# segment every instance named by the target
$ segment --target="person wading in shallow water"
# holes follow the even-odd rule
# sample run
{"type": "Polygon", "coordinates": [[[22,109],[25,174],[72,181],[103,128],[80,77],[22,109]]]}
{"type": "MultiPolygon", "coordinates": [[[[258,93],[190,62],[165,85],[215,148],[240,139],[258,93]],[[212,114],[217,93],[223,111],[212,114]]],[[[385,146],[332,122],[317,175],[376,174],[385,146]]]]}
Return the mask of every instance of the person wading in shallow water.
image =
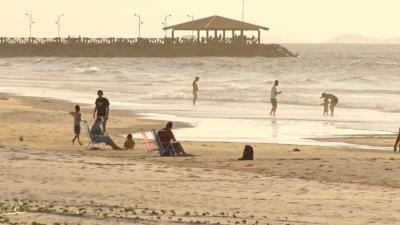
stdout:
{"type": "Polygon", "coordinates": [[[270,114],[270,115],[274,115],[276,114],[277,104],[277,98],[278,94],[279,94],[283,93],[280,91],[279,93],[277,90],[277,86],[279,86],[279,81],[277,80],[275,80],[274,84],[271,90],[271,100],[272,108],[270,114]]]}
{"type": "Polygon", "coordinates": [[[339,100],[338,99],[335,95],[326,93],[322,93],[321,98],[328,98],[330,101],[330,108],[331,116],[334,116],[334,111],[335,107],[338,103],[339,100]]]}
{"type": "Polygon", "coordinates": [[[198,91],[199,91],[197,83],[198,83],[199,79],[199,77],[195,77],[195,81],[194,79],[192,86],[193,86],[193,106],[195,106],[197,101],[198,95],[198,91]]]}
{"type": "Polygon", "coordinates": [[[97,93],[98,97],[95,102],[95,106],[93,114],[93,118],[95,118],[96,116],[96,111],[97,113],[97,117],[103,119],[102,120],[103,133],[106,133],[106,127],[109,114],[109,108],[110,104],[108,99],[104,97],[103,96],[103,91],[99,89],[97,93]]]}

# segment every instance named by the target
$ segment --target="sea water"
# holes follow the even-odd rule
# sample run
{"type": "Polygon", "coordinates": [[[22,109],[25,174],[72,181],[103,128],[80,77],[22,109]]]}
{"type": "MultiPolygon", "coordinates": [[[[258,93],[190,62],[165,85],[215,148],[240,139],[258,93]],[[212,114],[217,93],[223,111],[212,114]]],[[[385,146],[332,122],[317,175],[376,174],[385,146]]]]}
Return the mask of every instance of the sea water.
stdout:
{"type": "MultiPolygon", "coordinates": [[[[285,46],[300,56],[297,58],[224,58],[210,57],[188,58],[0,58],[0,91],[21,95],[47,97],[63,99],[78,103],[94,103],[98,89],[102,89],[111,103],[111,109],[121,109],[130,110],[141,116],[165,121],[169,120],[187,122],[192,127],[175,130],[176,136],[181,140],[194,140],[300,144],[313,145],[344,146],[355,147],[351,145],[314,141],[319,138],[359,135],[378,135],[393,134],[398,130],[400,118],[400,103],[398,99],[400,92],[400,45],[355,45],[294,44],[285,46]],[[340,99],[334,117],[323,117],[322,92],[333,93],[340,99]],[[270,90],[275,79],[281,81],[278,90],[283,92],[278,98],[277,116],[270,116],[270,90]],[[198,106],[192,107],[192,82],[195,76],[200,76],[198,106]]],[[[366,146],[356,146],[364,148],[373,148],[366,146]]]]}

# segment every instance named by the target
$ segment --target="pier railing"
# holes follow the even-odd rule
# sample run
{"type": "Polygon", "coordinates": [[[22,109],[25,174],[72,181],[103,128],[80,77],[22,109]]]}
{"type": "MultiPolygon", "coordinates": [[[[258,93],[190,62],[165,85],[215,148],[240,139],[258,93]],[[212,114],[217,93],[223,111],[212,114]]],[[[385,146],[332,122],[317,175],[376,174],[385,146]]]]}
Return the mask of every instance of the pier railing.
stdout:
{"type": "Polygon", "coordinates": [[[100,45],[123,44],[129,45],[152,44],[156,45],[167,44],[224,44],[247,45],[253,45],[258,44],[258,40],[254,37],[250,38],[243,36],[237,36],[239,37],[227,38],[223,38],[219,37],[215,38],[203,38],[199,39],[193,38],[128,38],[117,38],[113,37],[107,38],[71,37],[63,38],[54,38],[16,37],[18,38],[10,37],[0,37],[0,45],[23,45],[27,44],[40,45],[74,45],[78,44],[91,45],[100,45]]]}

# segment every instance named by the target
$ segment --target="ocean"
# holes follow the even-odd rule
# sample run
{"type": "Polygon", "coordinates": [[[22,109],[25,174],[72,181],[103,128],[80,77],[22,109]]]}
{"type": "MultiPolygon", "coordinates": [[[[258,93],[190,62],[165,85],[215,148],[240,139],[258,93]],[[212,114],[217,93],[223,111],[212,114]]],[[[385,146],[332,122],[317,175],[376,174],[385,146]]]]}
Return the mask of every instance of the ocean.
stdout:
{"type": "Polygon", "coordinates": [[[222,141],[295,144],[354,147],[388,150],[388,148],[367,146],[357,146],[341,143],[322,142],[315,140],[320,138],[365,135],[382,135],[393,134],[398,130],[400,118],[400,104],[397,100],[400,93],[400,45],[356,45],[334,44],[286,44],[287,49],[299,54],[299,58],[224,58],[210,57],[188,58],[0,58],[0,92],[14,93],[20,95],[57,98],[79,103],[93,104],[96,97],[96,91],[101,88],[111,103],[111,109],[121,109],[130,110],[143,117],[165,121],[169,120],[187,122],[193,126],[174,131],[179,140],[222,141]],[[323,117],[322,92],[334,93],[339,99],[335,117],[323,117]],[[269,116],[270,106],[270,90],[275,79],[280,81],[279,90],[284,92],[278,98],[279,105],[276,117],[269,116]],[[194,108],[191,103],[192,91],[192,82],[195,76],[200,76],[198,105],[194,108]]]}

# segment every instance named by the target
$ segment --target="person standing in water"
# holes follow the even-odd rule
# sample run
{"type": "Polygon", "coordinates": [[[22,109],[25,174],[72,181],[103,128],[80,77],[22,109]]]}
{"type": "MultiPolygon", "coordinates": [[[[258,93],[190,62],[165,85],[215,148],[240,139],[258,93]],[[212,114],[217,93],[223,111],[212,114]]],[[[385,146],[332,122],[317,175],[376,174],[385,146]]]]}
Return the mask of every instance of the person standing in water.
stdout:
{"type": "Polygon", "coordinates": [[[196,76],[194,81],[193,82],[192,87],[193,85],[193,106],[195,106],[197,101],[198,95],[198,91],[199,91],[197,83],[198,83],[199,79],[199,78],[200,77],[196,76]]]}
{"type": "Polygon", "coordinates": [[[279,81],[277,80],[275,80],[274,84],[271,90],[271,100],[272,108],[270,114],[270,115],[274,115],[276,114],[277,104],[277,95],[282,93],[282,91],[278,92],[277,89],[278,84],[279,86],[279,81]]]}
{"type": "Polygon", "coordinates": [[[325,98],[329,99],[330,103],[330,108],[331,116],[334,116],[334,111],[335,107],[338,103],[338,99],[335,95],[327,93],[322,93],[321,98],[327,99],[325,98]]]}

